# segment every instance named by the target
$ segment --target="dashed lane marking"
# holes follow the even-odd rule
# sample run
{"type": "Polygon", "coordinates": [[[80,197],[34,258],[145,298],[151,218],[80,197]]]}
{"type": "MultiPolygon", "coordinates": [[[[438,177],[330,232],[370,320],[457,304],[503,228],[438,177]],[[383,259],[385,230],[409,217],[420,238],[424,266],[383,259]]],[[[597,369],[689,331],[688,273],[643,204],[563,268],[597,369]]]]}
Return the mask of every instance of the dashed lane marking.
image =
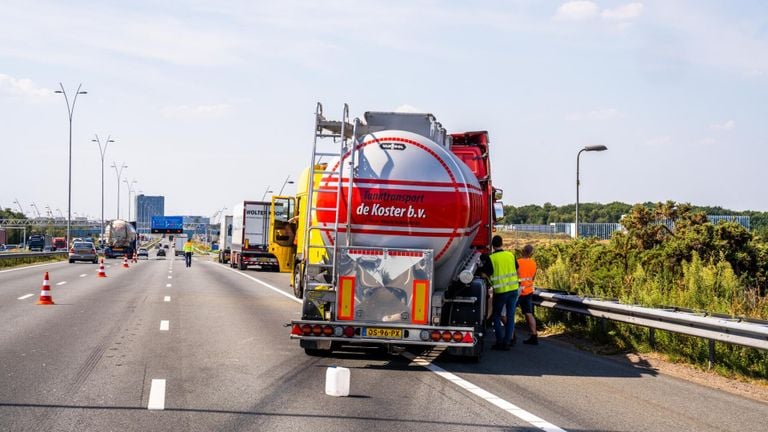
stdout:
{"type": "Polygon", "coordinates": [[[165,296],[164,299],[165,302],[170,302],[171,300],[171,296],[165,296]]]}
{"type": "Polygon", "coordinates": [[[54,285],[59,286],[66,284],[68,282],[66,281],[63,281],[59,282],[54,285]]]}
{"type": "Polygon", "coordinates": [[[172,276],[169,275],[167,278],[170,279],[172,279],[172,276]]]}
{"type": "Polygon", "coordinates": [[[78,277],[82,277],[80,278],[85,277],[88,275],[86,274],[82,274],[78,277]]]}
{"type": "Polygon", "coordinates": [[[166,379],[152,379],[150,389],[148,404],[148,410],[164,410],[165,404],[165,397],[166,379]]]}
{"type": "Polygon", "coordinates": [[[160,330],[163,331],[168,331],[169,329],[169,321],[167,320],[161,320],[160,325],[160,330]]]}
{"type": "Polygon", "coordinates": [[[20,300],[23,300],[33,296],[35,294],[27,294],[18,298],[16,299],[20,300]]]}
{"type": "Polygon", "coordinates": [[[166,283],[166,287],[172,287],[172,284],[168,283],[167,285],[166,283]]]}
{"type": "MultiPolygon", "coordinates": [[[[509,413],[541,430],[548,432],[565,432],[565,430],[560,428],[517,406],[445,370],[431,363],[427,360],[404,351],[402,355],[417,364],[460,387],[509,413]]],[[[265,282],[234,269],[216,266],[225,270],[229,270],[254,281],[298,303],[302,303],[302,300],[275,287],[265,282]]]]}

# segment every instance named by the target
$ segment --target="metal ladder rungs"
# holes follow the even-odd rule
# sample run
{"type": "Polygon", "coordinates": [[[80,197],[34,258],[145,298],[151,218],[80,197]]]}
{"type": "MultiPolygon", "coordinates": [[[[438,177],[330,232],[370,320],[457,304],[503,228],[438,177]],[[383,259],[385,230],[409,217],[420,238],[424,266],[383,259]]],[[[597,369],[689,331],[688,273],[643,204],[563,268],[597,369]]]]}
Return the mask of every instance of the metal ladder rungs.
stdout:
{"type": "Polygon", "coordinates": [[[342,156],[338,153],[336,152],[315,152],[316,157],[321,157],[325,156],[332,157],[338,157],[342,156]]]}

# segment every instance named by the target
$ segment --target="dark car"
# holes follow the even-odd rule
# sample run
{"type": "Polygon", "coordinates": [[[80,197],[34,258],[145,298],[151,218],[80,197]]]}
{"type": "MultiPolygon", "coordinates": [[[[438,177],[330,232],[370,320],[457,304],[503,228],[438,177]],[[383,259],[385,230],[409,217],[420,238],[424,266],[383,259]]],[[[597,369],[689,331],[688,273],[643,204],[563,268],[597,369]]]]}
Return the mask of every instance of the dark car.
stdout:
{"type": "Polygon", "coordinates": [[[166,255],[166,254],[165,250],[161,248],[157,252],[157,256],[160,257],[160,256],[165,257],[166,255]]]}

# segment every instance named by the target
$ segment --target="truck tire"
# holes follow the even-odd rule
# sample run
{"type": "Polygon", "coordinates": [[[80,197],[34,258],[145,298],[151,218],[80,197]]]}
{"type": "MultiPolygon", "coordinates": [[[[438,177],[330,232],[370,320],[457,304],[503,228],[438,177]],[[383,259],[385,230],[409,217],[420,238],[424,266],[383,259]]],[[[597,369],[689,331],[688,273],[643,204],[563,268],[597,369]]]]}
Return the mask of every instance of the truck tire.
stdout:
{"type": "Polygon", "coordinates": [[[296,298],[302,299],[303,297],[304,287],[302,265],[298,263],[294,266],[294,277],[293,292],[296,298]]]}
{"type": "Polygon", "coordinates": [[[238,259],[238,261],[237,265],[240,271],[241,270],[245,270],[247,269],[247,265],[243,263],[241,255],[238,259]]]}

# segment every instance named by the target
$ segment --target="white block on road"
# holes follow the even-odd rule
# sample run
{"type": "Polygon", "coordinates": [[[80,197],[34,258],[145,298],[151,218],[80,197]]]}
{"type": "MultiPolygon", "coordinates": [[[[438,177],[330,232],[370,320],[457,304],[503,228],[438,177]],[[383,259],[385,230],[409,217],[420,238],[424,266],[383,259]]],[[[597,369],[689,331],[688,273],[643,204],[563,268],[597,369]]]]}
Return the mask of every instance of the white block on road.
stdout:
{"type": "Polygon", "coordinates": [[[165,302],[170,302],[171,300],[171,296],[165,296],[164,299],[165,302]]]}
{"type": "Polygon", "coordinates": [[[161,320],[160,325],[160,330],[163,331],[168,331],[169,329],[169,321],[167,320],[161,320]]]}
{"type": "Polygon", "coordinates": [[[165,395],[166,379],[152,379],[151,384],[148,405],[148,410],[164,410],[165,404],[165,395]]]}

